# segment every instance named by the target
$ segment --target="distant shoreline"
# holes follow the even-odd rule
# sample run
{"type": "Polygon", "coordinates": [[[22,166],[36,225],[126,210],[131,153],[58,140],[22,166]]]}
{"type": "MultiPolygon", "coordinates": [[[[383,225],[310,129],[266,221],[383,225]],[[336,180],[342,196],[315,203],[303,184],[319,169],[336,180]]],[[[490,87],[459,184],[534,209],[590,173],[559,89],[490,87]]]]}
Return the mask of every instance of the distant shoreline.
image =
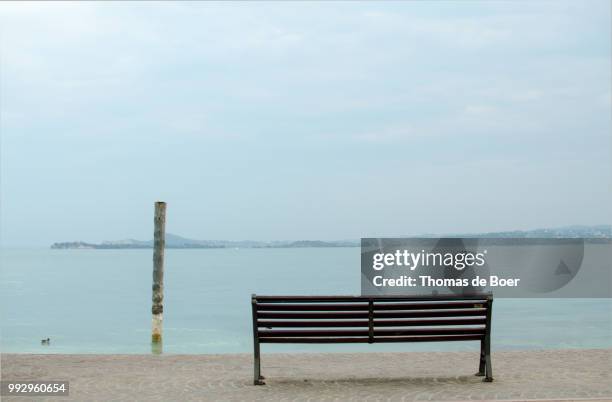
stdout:
{"type": "MultiPolygon", "coordinates": [[[[243,248],[257,248],[261,249],[274,248],[327,248],[350,247],[360,247],[360,242],[336,242],[314,241],[296,241],[296,242],[261,244],[247,244],[249,245],[236,244],[166,244],[166,249],[220,249],[243,248]]],[[[55,243],[51,245],[51,249],[153,249],[152,244],[111,244],[105,243],[99,244],[80,242],[64,242],[60,243],[55,243]]]]}
{"type": "MultiPolygon", "coordinates": [[[[511,231],[463,234],[427,234],[407,236],[393,236],[397,237],[412,237],[435,238],[441,237],[462,238],[511,238],[522,239],[527,238],[531,239],[544,238],[580,238],[589,239],[590,243],[604,242],[612,237],[612,225],[575,225],[556,228],[545,228],[523,231],[511,231]]],[[[271,248],[352,247],[360,247],[361,239],[351,240],[324,241],[318,240],[278,241],[260,241],[246,240],[240,241],[218,240],[194,240],[166,232],[165,249],[211,249],[234,248],[271,248]]],[[[116,241],[108,241],[100,243],[91,243],[79,241],[53,243],[50,249],[153,249],[153,240],[143,241],[131,239],[116,241]]]]}

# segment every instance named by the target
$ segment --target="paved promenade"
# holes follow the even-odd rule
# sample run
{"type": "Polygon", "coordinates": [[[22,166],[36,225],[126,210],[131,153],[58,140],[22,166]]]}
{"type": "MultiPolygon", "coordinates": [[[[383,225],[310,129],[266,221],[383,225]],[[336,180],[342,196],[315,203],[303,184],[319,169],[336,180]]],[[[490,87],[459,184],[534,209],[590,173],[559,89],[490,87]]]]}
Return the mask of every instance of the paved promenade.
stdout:
{"type": "Polygon", "coordinates": [[[54,398],[3,397],[3,401],[47,400],[57,402],[62,400],[79,401],[246,401],[254,400],[311,401],[381,400],[392,401],[432,400],[443,401],[492,400],[570,400],[587,399],[612,400],[612,350],[567,350],[563,351],[534,351],[494,352],[493,357],[494,383],[483,383],[480,378],[472,375],[477,369],[478,357],[476,353],[458,352],[408,353],[310,354],[281,354],[263,353],[262,370],[267,379],[266,386],[252,386],[252,357],[248,355],[33,355],[7,354],[1,356],[2,380],[70,380],[70,398],[54,398]]]}

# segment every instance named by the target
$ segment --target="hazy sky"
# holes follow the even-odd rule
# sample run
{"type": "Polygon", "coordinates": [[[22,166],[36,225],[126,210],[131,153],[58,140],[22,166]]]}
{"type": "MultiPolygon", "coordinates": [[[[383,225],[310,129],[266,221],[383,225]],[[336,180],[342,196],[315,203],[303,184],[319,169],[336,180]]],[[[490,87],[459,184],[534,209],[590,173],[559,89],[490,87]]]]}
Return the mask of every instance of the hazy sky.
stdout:
{"type": "Polygon", "coordinates": [[[337,239],[439,232],[472,232],[611,222],[611,78],[609,1],[557,1],[347,2],[196,3],[142,2],[0,3],[1,201],[1,241],[4,246],[47,246],[54,241],[152,238],[153,201],[168,201],[168,232],[201,239],[337,239]]]}

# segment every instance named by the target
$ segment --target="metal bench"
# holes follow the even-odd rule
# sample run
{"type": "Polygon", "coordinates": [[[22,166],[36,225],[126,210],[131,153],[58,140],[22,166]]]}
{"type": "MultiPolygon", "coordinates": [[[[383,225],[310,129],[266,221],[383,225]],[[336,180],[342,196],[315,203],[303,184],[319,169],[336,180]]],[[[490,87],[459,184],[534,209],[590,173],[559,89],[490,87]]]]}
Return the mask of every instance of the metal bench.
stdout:
{"type": "Polygon", "coordinates": [[[357,296],[262,296],[252,295],[252,307],[254,350],[254,385],[265,384],[260,368],[260,343],[374,343],[407,342],[472,341],[480,341],[480,361],[477,376],[485,376],[484,381],[489,382],[493,381],[490,350],[491,336],[492,294],[472,296],[379,296],[375,297],[357,296]]]}

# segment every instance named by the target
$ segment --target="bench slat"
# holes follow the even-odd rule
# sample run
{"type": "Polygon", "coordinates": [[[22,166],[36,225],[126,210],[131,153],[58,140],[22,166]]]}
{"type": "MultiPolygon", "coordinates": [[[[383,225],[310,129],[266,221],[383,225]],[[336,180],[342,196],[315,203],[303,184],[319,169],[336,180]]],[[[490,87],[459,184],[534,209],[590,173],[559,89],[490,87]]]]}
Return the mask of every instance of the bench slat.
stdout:
{"type": "MultiPolygon", "coordinates": [[[[480,318],[468,318],[446,319],[420,320],[374,320],[373,327],[392,327],[415,326],[451,326],[474,325],[486,325],[486,320],[485,316],[480,318]]],[[[369,327],[369,320],[364,320],[357,321],[353,320],[337,321],[339,320],[329,321],[272,321],[268,320],[264,321],[260,320],[257,325],[264,328],[273,328],[290,327],[294,328],[307,327],[369,327]]]]}
{"type": "Polygon", "coordinates": [[[422,301],[467,300],[478,300],[485,301],[493,296],[489,293],[470,295],[446,295],[396,296],[389,295],[371,296],[352,296],[348,295],[342,296],[290,296],[286,295],[272,296],[262,296],[254,295],[251,297],[259,302],[274,303],[298,303],[321,302],[357,302],[361,301],[366,302],[370,300],[381,301],[422,301]]]}
{"type": "Polygon", "coordinates": [[[310,313],[306,312],[258,312],[256,317],[267,319],[349,319],[368,318],[368,311],[362,312],[314,312],[310,313]]]}
{"type": "MultiPolygon", "coordinates": [[[[486,306],[486,301],[477,301],[462,302],[453,301],[426,303],[422,302],[388,303],[383,303],[375,301],[373,305],[375,310],[418,310],[441,309],[455,309],[478,308],[482,308],[486,306]]],[[[357,311],[368,310],[368,303],[338,304],[322,304],[318,303],[308,304],[275,304],[257,303],[256,307],[258,311],[357,311]]]]}
{"type": "Polygon", "coordinates": [[[352,304],[281,304],[263,304],[257,303],[257,311],[368,311],[368,303],[352,304]]]}
{"type": "MultiPolygon", "coordinates": [[[[454,335],[450,336],[414,336],[392,337],[382,337],[374,338],[373,343],[415,342],[432,342],[455,341],[479,341],[483,339],[483,335],[454,335]]],[[[334,343],[370,343],[369,338],[368,337],[336,338],[308,338],[304,337],[298,338],[290,337],[292,338],[259,338],[260,343],[304,343],[311,344],[334,343]]]]}
{"type": "MultiPolygon", "coordinates": [[[[369,330],[353,329],[343,329],[341,330],[258,330],[258,337],[348,337],[369,336],[369,330]]],[[[470,327],[456,328],[418,328],[396,329],[374,329],[374,337],[381,336],[425,335],[450,335],[473,334],[484,334],[485,330],[484,326],[471,328],[470,327]]]]}
{"type": "MultiPolygon", "coordinates": [[[[474,316],[486,316],[486,308],[473,308],[471,309],[432,310],[426,311],[374,311],[374,319],[389,318],[406,318],[451,317],[474,316]]],[[[368,318],[368,312],[366,310],[362,312],[271,312],[257,312],[258,319],[295,319],[299,320],[304,319],[351,319],[368,318]]]]}
{"type": "Polygon", "coordinates": [[[442,309],[457,309],[480,308],[484,308],[486,305],[486,301],[462,302],[456,302],[450,301],[448,302],[424,303],[374,303],[374,310],[419,310],[442,309]]]}
{"type": "Polygon", "coordinates": [[[446,317],[478,316],[486,316],[487,313],[486,308],[474,308],[470,309],[463,309],[441,310],[410,311],[374,311],[374,319],[385,318],[413,318],[446,317]]]}

